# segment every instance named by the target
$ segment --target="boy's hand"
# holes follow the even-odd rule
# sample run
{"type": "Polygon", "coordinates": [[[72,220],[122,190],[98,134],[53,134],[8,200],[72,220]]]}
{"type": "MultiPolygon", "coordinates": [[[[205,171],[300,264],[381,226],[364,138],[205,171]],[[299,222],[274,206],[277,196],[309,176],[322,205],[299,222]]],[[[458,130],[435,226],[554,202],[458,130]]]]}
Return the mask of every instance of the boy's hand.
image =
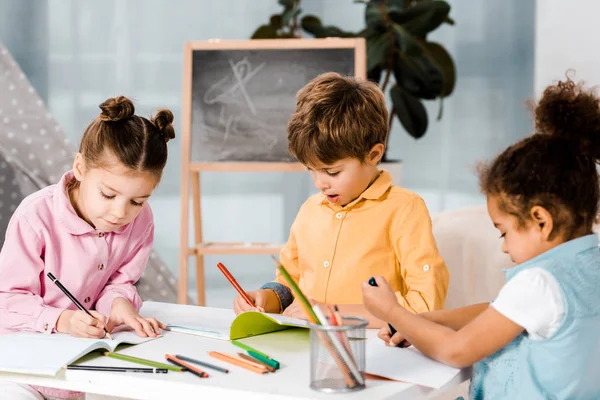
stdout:
{"type": "Polygon", "coordinates": [[[387,346],[398,347],[406,348],[412,345],[398,332],[391,336],[391,332],[389,327],[386,323],[386,325],[380,329],[378,333],[378,337],[385,342],[387,346]]]}
{"type": "Polygon", "coordinates": [[[307,316],[298,299],[294,299],[294,301],[283,311],[282,315],[289,317],[300,319],[307,320],[307,316]]]}
{"type": "Polygon", "coordinates": [[[391,287],[383,277],[375,277],[378,286],[372,286],[367,283],[369,282],[363,282],[362,286],[363,296],[363,304],[372,315],[384,321],[389,321],[389,316],[394,308],[399,305],[395,295],[391,287]]]}
{"type": "Polygon", "coordinates": [[[88,338],[105,338],[105,333],[104,328],[107,317],[95,311],[90,311],[93,317],[80,310],[65,310],[60,315],[56,324],[56,329],[58,332],[67,333],[75,337],[88,338]]]}
{"type": "Polygon", "coordinates": [[[247,292],[246,292],[249,297],[253,302],[254,306],[248,304],[240,294],[235,299],[233,303],[234,313],[235,311],[236,315],[247,311],[254,311],[265,312],[265,308],[267,304],[268,296],[267,290],[263,289],[247,292]]]}
{"type": "MultiPolygon", "coordinates": [[[[286,308],[282,314],[289,317],[300,319],[307,320],[308,318],[304,309],[301,305],[300,301],[298,299],[294,299],[294,301],[286,308]]],[[[316,305],[321,305],[325,303],[320,303],[310,298],[307,299],[313,308],[316,305]]],[[[324,313],[328,312],[323,308],[320,309],[325,312],[324,313]]]]}
{"type": "Polygon", "coordinates": [[[145,318],[140,316],[130,302],[126,298],[118,297],[113,300],[111,310],[111,314],[107,328],[110,333],[114,327],[125,324],[133,328],[140,337],[156,337],[160,334],[160,329],[166,329],[165,325],[153,318],[145,318]]]}

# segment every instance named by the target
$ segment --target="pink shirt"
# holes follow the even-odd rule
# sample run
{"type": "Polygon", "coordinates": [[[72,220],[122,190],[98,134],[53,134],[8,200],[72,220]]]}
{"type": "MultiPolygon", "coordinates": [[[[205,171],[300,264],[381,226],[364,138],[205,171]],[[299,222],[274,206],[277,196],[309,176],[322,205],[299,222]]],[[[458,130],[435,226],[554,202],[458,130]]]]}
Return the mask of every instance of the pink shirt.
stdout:
{"type": "Polygon", "coordinates": [[[135,220],[113,232],[107,233],[97,231],[77,215],[66,194],[65,183],[74,178],[71,170],[63,176],[58,184],[47,187],[25,198],[14,213],[9,223],[3,248],[0,253],[0,335],[16,331],[56,332],[56,321],[64,309],[78,310],[69,298],[46,276],[50,271],[86,308],[96,310],[109,318],[113,298],[123,297],[129,300],[139,312],[142,301],[133,285],[140,277],[146,266],[151,252],[154,228],[152,212],[147,202],[135,220]]]}

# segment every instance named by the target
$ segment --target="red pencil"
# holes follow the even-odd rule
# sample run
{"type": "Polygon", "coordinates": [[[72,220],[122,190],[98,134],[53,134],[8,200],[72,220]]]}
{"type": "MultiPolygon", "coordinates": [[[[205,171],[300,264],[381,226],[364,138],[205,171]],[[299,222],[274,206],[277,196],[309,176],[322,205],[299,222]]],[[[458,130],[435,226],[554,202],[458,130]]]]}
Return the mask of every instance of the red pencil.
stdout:
{"type": "Polygon", "coordinates": [[[228,270],[223,264],[219,262],[217,266],[232,285],[244,299],[247,303],[253,307],[256,305],[253,302],[247,294],[237,282],[235,279],[228,270]]]}

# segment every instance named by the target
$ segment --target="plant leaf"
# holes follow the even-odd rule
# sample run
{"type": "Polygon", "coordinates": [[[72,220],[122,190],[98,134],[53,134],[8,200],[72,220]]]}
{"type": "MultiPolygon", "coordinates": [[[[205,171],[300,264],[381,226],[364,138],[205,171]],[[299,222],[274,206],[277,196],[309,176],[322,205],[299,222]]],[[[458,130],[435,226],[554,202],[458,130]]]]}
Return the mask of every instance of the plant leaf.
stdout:
{"type": "Polygon", "coordinates": [[[270,25],[276,30],[281,29],[282,27],[282,18],[280,14],[275,14],[270,17],[270,25]]]}
{"type": "Polygon", "coordinates": [[[286,8],[293,8],[294,6],[295,0],[278,0],[278,3],[286,8]]]}
{"type": "Polygon", "coordinates": [[[368,71],[367,75],[367,79],[374,82],[374,83],[379,84],[379,83],[381,79],[382,69],[380,66],[376,66],[372,69],[368,71]]]}
{"type": "Polygon", "coordinates": [[[365,10],[365,20],[367,27],[380,32],[386,30],[386,24],[384,15],[380,6],[372,2],[370,2],[367,6],[365,10]]]}
{"type": "Polygon", "coordinates": [[[423,48],[414,36],[407,31],[404,27],[398,24],[394,23],[392,25],[396,40],[397,44],[396,45],[402,52],[411,55],[417,55],[423,53],[423,48]]]}
{"type": "Polygon", "coordinates": [[[282,14],[282,25],[285,26],[289,25],[291,21],[295,14],[295,9],[293,8],[286,8],[282,14]]]}
{"type": "Polygon", "coordinates": [[[389,16],[392,21],[403,26],[410,33],[418,37],[425,37],[426,34],[438,28],[446,19],[450,11],[450,6],[447,2],[439,0],[429,0],[427,1],[421,1],[410,7],[403,10],[394,9],[389,11],[389,16]]]}
{"type": "Polygon", "coordinates": [[[253,34],[251,38],[254,39],[269,39],[278,38],[277,31],[273,26],[264,24],[266,25],[261,25],[253,34]]]}
{"type": "Polygon", "coordinates": [[[409,135],[416,139],[421,138],[426,132],[428,124],[428,117],[424,106],[417,98],[402,90],[399,86],[395,85],[390,92],[394,110],[399,120],[409,135]]]}
{"type": "Polygon", "coordinates": [[[443,87],[440,96],[443,97],[449,96],[454,90],[456,79],[456,68],[453,59],[443,46],[435,42],[426,42],[424,45],[428,54],[435,63],[442,74],[443,80],[443,87]]]}
{"type": "Polygon", "coordinates": [[[407,92],[416,97],[426,99],[433,99],[439,96],[442,92],[444,83],[442,73],[438,67],[426,53],[422,51],[421,55],[411,56],[400,52],[395,59],[393,72],[397,83],[400,86],[407,92]]]}
{"type": "Polygon", "coordinates": [[[382,34],[372,39],[367,39],[367,70],[369,71],[378,66],[384,65],[387,57],[390,44],[390,42],[386,34],[382,34]]]}

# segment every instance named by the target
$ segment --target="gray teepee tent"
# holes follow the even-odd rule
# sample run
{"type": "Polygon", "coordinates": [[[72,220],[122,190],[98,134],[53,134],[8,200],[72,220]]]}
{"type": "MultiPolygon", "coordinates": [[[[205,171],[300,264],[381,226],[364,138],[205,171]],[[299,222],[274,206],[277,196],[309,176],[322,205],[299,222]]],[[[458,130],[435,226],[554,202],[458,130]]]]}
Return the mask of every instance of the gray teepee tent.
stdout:
{"type": "MultiPolygon", "coordinates": [[[[62,129],[53,118],[36,92],[6,47],[0,42],[0,247],[4,241],[7,226],[13,212],[24,197],[44,187],[57,182],[65,171],[70,170],[76,149],[67,139],[62,129]]],[[[153,251],[145,273],[136,285],[142,299],[167,302],[177,302],[176,280],[159,257],[153,251]]]]}

